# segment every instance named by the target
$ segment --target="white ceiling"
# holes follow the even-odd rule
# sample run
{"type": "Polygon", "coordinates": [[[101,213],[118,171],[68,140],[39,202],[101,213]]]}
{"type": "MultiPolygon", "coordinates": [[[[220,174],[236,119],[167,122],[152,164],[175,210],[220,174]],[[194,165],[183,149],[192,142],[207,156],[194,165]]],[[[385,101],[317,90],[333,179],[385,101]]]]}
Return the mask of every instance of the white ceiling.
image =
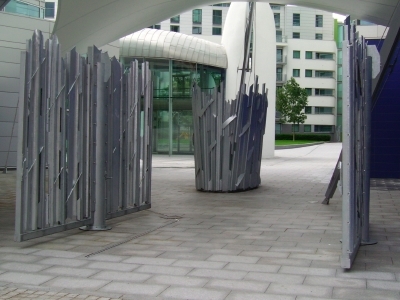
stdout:
{"type": "MultiPolygon", "coordinates": [[[[136,31],[149,26],[196,7],[221,2],[209,0],[84,0],[59,0],[58,12],[54,32],[59,38],[63,52],[75,46],[79,52],[84,53],[87,47],[93,45],[103,45],[136,31]]],[[[284,4],[290,4],[314,8],[346,15],[350,14],[352,19],[360,19],[388,26],[396,7],[398,0],[274,0],[273,3],[284,4]]],[[[262,0],[258,2],[268,2],[262,0]]]]}

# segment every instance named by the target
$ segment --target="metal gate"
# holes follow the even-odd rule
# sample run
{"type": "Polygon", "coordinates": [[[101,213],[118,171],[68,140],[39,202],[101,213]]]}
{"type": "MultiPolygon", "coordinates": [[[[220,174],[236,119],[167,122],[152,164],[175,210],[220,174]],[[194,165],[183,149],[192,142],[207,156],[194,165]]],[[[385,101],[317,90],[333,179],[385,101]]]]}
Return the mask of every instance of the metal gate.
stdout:
{"type": "Polygon", "coordinates": [[[371,100],[372,59],[368,52],[368,48],[363,37],[358,36],[355,25],[346,25],[345,30],[345,39],[343,43],[343,142],[342,165],[343,198],[342,209],[342,251],[341,264],[343,268],[350,268],[356,256],[359,247],[362,243],[369,244],[369,230],[370,170],[370,152],[371,100]]]}
{"type": "Polygon", "coordinates": [[[151,185],[152,84],[148,64],[143,64],[140,71],[138,62],[132,62],[128,71],[114,58],[110,59],[107,54],[94,47],[90,47],[87,58],[81,56],[74,49],[68,52],[65,58],[61,56],[59,44],[56,35],[44,43],[41,31],[35,31],[31,40],[27,41],[27,50],[21,53],[21,76],[19,112],[16,219],[15,226],[15,241],[21,241],[82,226],[90,226],[94,229],[106,229],[105,219],[151,207],[150,191],[151,185]]]}

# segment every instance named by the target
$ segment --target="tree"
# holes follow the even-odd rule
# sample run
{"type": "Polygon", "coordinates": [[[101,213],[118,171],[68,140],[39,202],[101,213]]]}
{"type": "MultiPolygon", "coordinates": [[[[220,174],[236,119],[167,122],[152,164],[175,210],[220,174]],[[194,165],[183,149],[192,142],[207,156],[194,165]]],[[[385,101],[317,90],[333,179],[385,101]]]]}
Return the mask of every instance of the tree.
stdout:
{"type": "Polygon", "coordinates": [[[277,90],[276,109],[278,111],[281,113],[281,120],[286,123],[292,123],[293,142],[295,140],[294,127],[295,124],[303,124],[307,117],[304,111],[305,106],[307,106],[308,102],[308,96],[307,92],[305,88],[301,88],[293,77],[285,83],[282,88],[277,90]]]}

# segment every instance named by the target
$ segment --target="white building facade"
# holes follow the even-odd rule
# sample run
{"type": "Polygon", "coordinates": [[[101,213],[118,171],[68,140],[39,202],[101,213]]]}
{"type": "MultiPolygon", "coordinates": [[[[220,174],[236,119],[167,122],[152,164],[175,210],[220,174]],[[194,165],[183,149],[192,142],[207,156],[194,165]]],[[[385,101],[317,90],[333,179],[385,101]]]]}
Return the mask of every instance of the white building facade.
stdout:
{"type": "MultiPolygon", "coordinates": [[[[307,89],[308,95],[308,105],[305,110],[307,117],[304,125],[294,125],[294,131],[300,133],[324,133],[333,134],[336,129],[336,108],[337,104],[336,97],[337,57],[336,44],[334,38],[334,20],[331,13],[319,10],[294,6],[287,6],[271,4],[274,15],[276,32],[277,64],[276,68],[277,88],[281,87],[289,78],[294,77],[301,87],[307,89]]],[[[275,133],[292,133],[292,124],[282,124],[277,113],[275,133]]]]}

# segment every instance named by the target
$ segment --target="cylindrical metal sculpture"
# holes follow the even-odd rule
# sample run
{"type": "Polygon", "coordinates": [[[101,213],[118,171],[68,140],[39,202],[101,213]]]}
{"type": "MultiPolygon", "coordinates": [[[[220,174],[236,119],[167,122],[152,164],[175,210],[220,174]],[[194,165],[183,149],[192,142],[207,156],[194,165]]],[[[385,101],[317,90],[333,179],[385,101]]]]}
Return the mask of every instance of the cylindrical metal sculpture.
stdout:
{"type": "MultiPolygon", "coordinates": [[[[250,86],[249,95],[239,93],[236,99],[229,101],[224,101],[224,95],[216,89],[210,94],[203,93],[197,85],[194,86],[192,100],[194,131],[195,168],[196,186],[197,190],[216,192],[233,192],[257,188],[260,183],[260,170],[262,153],[263,137],[265,131],[266,117],[268,102],[264,84],[260,93],[257,79],[254,87],[250,86]]],[[[223,91],[223,85],[219,88],[223,91]]]]}

